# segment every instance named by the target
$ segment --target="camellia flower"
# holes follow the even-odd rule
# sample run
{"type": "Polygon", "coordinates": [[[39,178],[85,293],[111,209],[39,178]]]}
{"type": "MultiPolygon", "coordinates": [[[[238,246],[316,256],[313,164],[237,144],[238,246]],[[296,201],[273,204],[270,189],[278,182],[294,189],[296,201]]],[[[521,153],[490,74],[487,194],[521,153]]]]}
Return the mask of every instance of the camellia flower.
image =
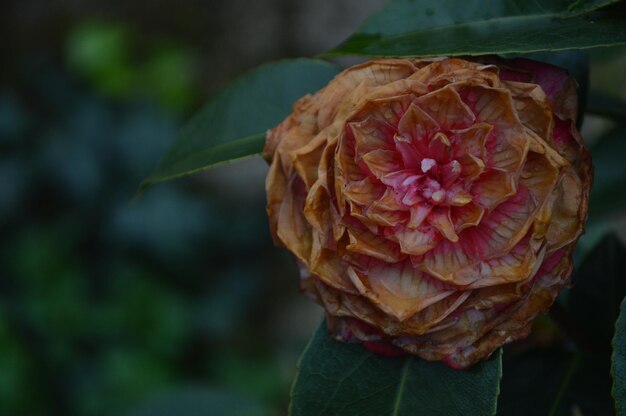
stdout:
{"type": "Polygon", "coordinates": [[[268,133],[263,156],[272,164],[266,182],[270,227],[276,243],[288,248],[300,263],[302,290],[325,308],[329,330],[338,341],[362,341],[366,347],[383,354],[410,353],[428,360],[440,360],[461,369],[487,357],[501,345],[528,335],[535,316],[546,311],[567,282],[572,270],[572,253],[586,217],[591,177],[591,159],[575,126],[577,109],[576,82],[562,69],[535,61],[483,58],[478,62],[459,59],[391,59],[370,61],[345,70],[319,92],[296,101],[292,115],[268,133]]]}

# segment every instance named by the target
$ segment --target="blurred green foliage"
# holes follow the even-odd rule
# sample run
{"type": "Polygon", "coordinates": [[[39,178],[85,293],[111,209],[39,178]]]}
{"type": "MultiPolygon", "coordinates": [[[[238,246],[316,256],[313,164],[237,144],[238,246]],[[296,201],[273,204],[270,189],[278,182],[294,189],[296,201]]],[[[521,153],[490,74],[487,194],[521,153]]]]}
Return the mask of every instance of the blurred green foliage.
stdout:
{"type": "MultiPolygon", "coordinates": [[[[0,310],[0,415],[65,415],[156,414],[150,408],[179,408],[181,416],[199,414],[197,404],[214,406],[215,414],[256,415],[280,414],[287,405],[288,388],[295,368],[295,353],[286,368],[268,336],[268,286],[260,283],[273,274],[272,251],[262,200],[242,206],[201,178],[158,187],[131,204],[137,185],[153,168],[197,98],[196,59],[193,51],[168,39],[139,41],[132,29],[119,24],[85,23],[70,31],[65,49],[66,68],[47,60],[18,74],[16,84],[0,89],[0,310]],[[188,403],[178,404],[181,395],[188,403]]],[[[296,292],[297,281],[285,290],[296,292]]]]}
{"type": "Polygon", "coordinates": [[[81,25],[72,31],[67,41],[67,60],[69,68],[88,79],[99,93],[113,98],[131,98],[137,96],[146,96],[154,99],[163,106],[175,111],[182,112],[189,109],[197,99],[194,82],[197,57],[192,50],[169,40],[147,42],[141,38],[130,28],[122,24],[96,23],[90,22],[81,25]]]}

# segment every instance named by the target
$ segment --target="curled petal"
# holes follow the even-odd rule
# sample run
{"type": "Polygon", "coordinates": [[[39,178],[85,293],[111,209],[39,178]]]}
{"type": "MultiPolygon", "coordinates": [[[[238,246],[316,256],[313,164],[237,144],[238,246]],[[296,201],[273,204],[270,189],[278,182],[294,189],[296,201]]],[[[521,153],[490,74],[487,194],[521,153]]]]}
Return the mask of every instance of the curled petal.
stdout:
{"type": "Polygon", "coordinates": [[[459,238],[455,231],[454,226],[450,217],[450,209],[446,208],[436,208],[428,217],[429,224],[436,228],[445,238],[453,242],[457,242],[459,238]]]}
{"type": "Polygon", "coordinates": [[[436,90],[417,99],[413,102],[434,119],[440,127],[449,130],[454,129],[467,128],[474,122],[475,117],[470,109],[461,99],[458,93],[453,88],[446,87],[436,90]]]}
{"type": "Polygon", "coordinates": [[[440,127],[436,120],[414,103],[412,103],[400,120],[398,124],[398,130],[401,135],[408,137],[416,141],[430,137],[440,130],[440,127]]]}
{"type": "Polygon", "coordinates": [[[365,154],[362,159],[369,170],[376,178],[380,178],[385,175],[395,172],[399,164],[399,160],[397,152],[390,150],[376,149],[365,154]]]}
{"type": "Polygon", "coordinates": [[[512,173],[495,170],[491,170],[481,175],[479,181],[475,182],[470,193],[475,196],[473,199],[481,206],[487,210],[492,210],[507,199],[516,193],[516,189],[517,175],[512,173]]]}
{"type": "Polygon", "coordinates": [[[525,60],[505,60],[491,56],[466,59],[391,59],[368,62],[344,71],[324,88],[295,102],[293,114],[267,134],[264,156],[271,165],[266,181],[268,214],[273,241],[288,248],[299,261],[302,291],[325,307],[330,332],[336,339],[380,345],[462,369],[487,357],[502,345],[528,335],[535,317],[546,310],[567,283],[572,267],[572,254],[585,222],[592,174],[589,154],[576,128],[577,101],[574,81],[560,68],[525,60]]]}
{"type": "Polygon", "coordinates": [[[418,256],[423,254],[435,247],[438,240],[437,237],[438,237],[437,233],[433,227],[422,226],[417,229],[404,228],[394,234],[397,239],[402,253],[418,256]]]}
{"type": "Polygon", "coordinates": [[[346,246],[346,249],[355,253],[366,255],[387,262],[398,262],[402,257],[397,245],[368,231],[369,230],[352,228],[348,230],[348,234],[350,243],[346,246]]]}
{"type": "Polygon", "coordinates": [[[443,289],[434,284],[431,279],[426,278],[422,273],[414,269],[408,260],[399,263],[383,264],[373,267],[364,275],[352,269],[348,269],[348,274],[359,291],[385,312],[391,315],[401,322],[434,303],[450,295],[453,291],[443,289]]]}

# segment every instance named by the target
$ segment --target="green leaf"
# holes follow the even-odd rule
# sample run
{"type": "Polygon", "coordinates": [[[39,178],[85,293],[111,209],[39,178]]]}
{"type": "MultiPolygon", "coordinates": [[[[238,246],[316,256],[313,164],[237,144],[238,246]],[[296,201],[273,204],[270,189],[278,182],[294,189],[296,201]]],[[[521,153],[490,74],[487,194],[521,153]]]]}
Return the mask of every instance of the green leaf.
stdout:
{"type": "Polygon", "coordinates": [[[620,308],[620,314],[615,326],[615,336],[613,340],[613,354],[612,359],[611,374],[613,378],[613,386],[612,393],[616,403],[616,409],[618,416],[626,415],[626,302],[623,301],[620,308]]]}
{"type": "Polygon", "coordinates": [[[359,344],[346,344],[337,342],[328,335],[326,323],[322,322],[299,361],[299,372],[292,388],[289,415],[294,416],[324,416],[353,414],[363,416],[374,416],[443,415],[447,416],[462,415],[467,416],[478,415],[482,416],[495,414],[500,379],[502,375],[500,350],[490,359],[467,370],[455,370],[439,362],[428,362],[412,356],[397,358],[382,357],[367,350],[359,344]]]}
{"type": "Polygon", "coordinates": [[[325,85],[338,73],[338,69],[330,63],[312,59],[295,59],[281,61],[264,65],[241,76],[215,97],[194,117],[186,124],[173,143],[153,175],[141,184],[141,190],[152,184],[175,178],[225,163],[257,154],[262,151],[265,131],[275,126],[290,113],[294,102],[303,95],[316,91],[325,85]]]}
{"type": "Polygon", "coordinates": [[[447,56],[516,53],[577,49],[626,44],[626,15],[621,11],[607,12],[605,8],[619,1],[567,1],[554,0],[544,1],[508,0],[494,1],[468,0],[461,3],[455,0],[441,0],[437,2],[426,0],[396,0],[391,2],[380,11],[369,18],[359,30],[338,47],[330,51],[327,55],[404,56],[447,56]]]}

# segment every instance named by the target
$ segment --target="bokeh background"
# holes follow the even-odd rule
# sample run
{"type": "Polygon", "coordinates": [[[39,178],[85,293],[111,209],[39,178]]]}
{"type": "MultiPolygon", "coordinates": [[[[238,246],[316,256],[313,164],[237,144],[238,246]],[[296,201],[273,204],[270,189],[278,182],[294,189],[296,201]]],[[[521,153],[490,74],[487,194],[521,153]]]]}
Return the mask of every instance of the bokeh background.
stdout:
{"type": "MultiPolygon", "coordinates": [[[[321,317],[321,310],[298,293],[297,269],[287,253],[273,247],[265,218],[264,179],[267,168],[259,158],[228,165],[199,175],[156,186],[136,201],[131,201],[141,180],[149,175],[182,124],[201,104],[238,74],[261,63],[286,57],[313,56],[334,46],[351,33],[366,16],[383,5],[384,0],[156,0],[149,2],[121,0],[8,0],[0,6],[0,415],[166,415],[212,408],[215,415],[284,415],[298,357],[321,317]]],[[[593,91],[626,97],[626,54],[620,49],[591,51],[593,91]]],[[[592,226],[582,245],[590,248],[609,228],[623,233],[625,217],[608,202],[598,208],[612,214],[592,226]]],[[[611,134],[618,139],[615,120],[588,116],[584,126],[585,137],[592,144],[611,134]]],[[[615,146],[606,145],[605,156],[615,162],[601,176],[626,171],[626,166],[614,158],[615,146]]],[[[611,183],[618,194],[624,183],[611,183]]]]}

